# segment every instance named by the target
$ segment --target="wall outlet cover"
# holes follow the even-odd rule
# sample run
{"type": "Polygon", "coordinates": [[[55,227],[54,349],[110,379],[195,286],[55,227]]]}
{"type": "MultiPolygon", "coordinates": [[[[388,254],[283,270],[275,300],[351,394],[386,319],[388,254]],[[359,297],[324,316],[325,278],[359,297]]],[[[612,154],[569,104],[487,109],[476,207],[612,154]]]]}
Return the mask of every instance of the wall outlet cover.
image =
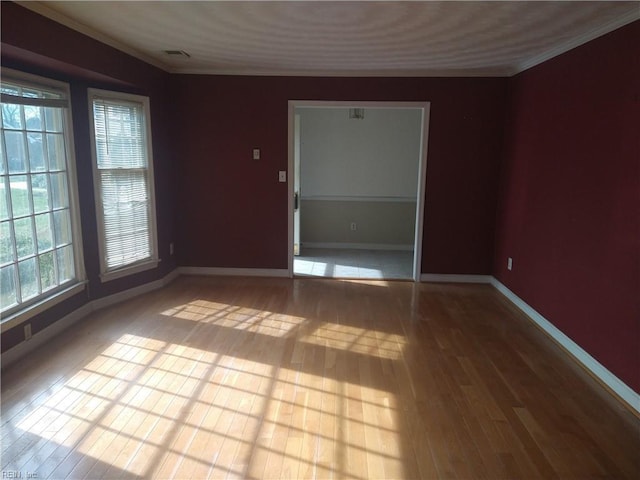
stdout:
{"type": "Polygon", "coordinates": [[[25,340],[30,340],[32,337],[31,324],[27,324],[25,325],[24,326],[24,336],[25,340]]]}

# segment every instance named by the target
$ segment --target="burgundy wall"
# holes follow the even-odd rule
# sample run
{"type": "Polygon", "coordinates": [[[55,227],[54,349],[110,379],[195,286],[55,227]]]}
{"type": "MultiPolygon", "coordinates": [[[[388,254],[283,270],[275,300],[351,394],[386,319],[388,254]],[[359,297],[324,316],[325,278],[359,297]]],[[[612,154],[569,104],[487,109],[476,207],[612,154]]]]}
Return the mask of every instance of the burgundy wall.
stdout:
{"type": "MultiPolygon", "coordinates": [[[[510,79],[454,78],[310,78],[173,76],[14,4],[2,2],[2,65],[66,81],[71,84],[85,259],[89,281],[89,290],[31,319],[34,334],[88,301],[160,278],[176,266],[167,244],[175,238],[179,264],[196,266],[274,268],[287,268],[287,187],[277,182],[277,170],[287,170],[287,100],[431,101],[422,272],[493,274],[635,390],[640,392],[640,244],[640,171],[639,108],[640,64],[633,47],[640,42],[639,21],[510,79]],[[158,269],[103,284],[99,280],[86,92],[87,87],[112,88],[151,96],[151,101],[160,252],[163,261],[158,269]],[[261,161],[250,160],[254,146],[262,149],[261,161]],[[506,271],[506,257],[514,257],[514,271],[506,271]]],[[[20,326],[1,334],[3,352],[23,340],[20,326]]]]}
{"type": "Polygon", "coordinates": [[[497,221],[494,274],[497,278],[636,391],[640,393],[640,58],[637,47],[640,43],[640,22],[635,22],[510,79],[510,106],[505,137],[505,160],[497,221]],[[513,257],[513,271],[506,270],[508,256],[513,257]]]}
{"type": "Polygon", "coordinates": [[[492,266],[494,224],[504,115],[506,80],[499,78],[358,78],[248,77],[182,75],[174,77],[175,117],[183,120],[175,126],[175,141],[179,152],[177,173],[179,204],[177,255],[180,265],[287,269],[287,186],[277,182],[277,171],[287,169],[288,100],[381,101],[431,101],[422,272],[435,273],[490,274],[492,266]],[[262,160],[252,161],[252,147],[261,147],[262,160]]]}
{"type": "MultiPolygon", "coordinates": [[[[74,143],[76,159],[84,257],[88,283],[87,290],[29,320],[34,334],[91,300],[131,288],[161,278],[175,268],[175,260],[168,253],[168,243],[173,240],[174,200],[172,178],[173,160],[170,149],[170,113],[167,99],[170,76],[165,72],[10,2],[3,2],[1,23],[2,66],[67,82],[71,88],[74,143]],[[151,108],[159,246],[161,259],[159,268],[102,284],[99,277],[98,245],[90,146],[87,90],[90,86],[146,95],[151,98],[151,108]]],[[[5,351],[23,341],[23,327],[20,325],[1,334],[1,349],[5,351]]]]}

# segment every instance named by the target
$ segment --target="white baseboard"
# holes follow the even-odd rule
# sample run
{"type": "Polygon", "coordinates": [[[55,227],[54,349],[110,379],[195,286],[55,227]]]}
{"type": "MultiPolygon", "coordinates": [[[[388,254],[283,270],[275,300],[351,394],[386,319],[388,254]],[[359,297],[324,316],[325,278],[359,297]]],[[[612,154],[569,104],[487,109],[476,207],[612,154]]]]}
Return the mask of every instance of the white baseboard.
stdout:
{"type": "Polygon", "coordinates": [[[327,242],[302,242],[302,248],[334,249],[345,249],[368,250],[397,251],[414,251],[414,246],[410,244],[384,244],[362,243],[349,243],[327,242]]]}
{"type": "Polygon", "coordinates": [[[566,350],[575,360],[581,364],[632,408],[638,413],[640,413],[640,395],[633,390],[611,372],[577,344],[525,302],[494,277],[491,277],[491,284],[502,294],[522,311],[554,340],[566,350]]]}
{"type": "Polygon", "coordinates": [[[493,276],[487,275],[459,274],[430,274],[421,274],[420,281],[425,282],[433,282],[456,283],[472,283],[491,284],[493,276]]]}
{"type": "Polygon", "coordinates": [[[270,269],[248,268],[231,268],[209,267],[179,267],[177,270],[180,275],[220,276],[241,276],[264,277],[290,277],[288,269],[270,269]]]}
{"type": "Polygon", "coordinates": [[[29,353],[35,350],[89,314],[94,310],[90,301],[49,326],[33,335],[28,341],[23,341],[5,352],[2,352],[1,357],[2,369],[12,364],[29,353]]]}
{"type": "Polygon", "coordinates": [[[5,352],[2,352],[1,357],[2,368],[9,366],[24,356],[33,351],[91,313],[93,312],[135,297],[161,288],[169,284],[179,276],[177,269],[174,270],[161,279],[105,297],[91,301],[83,305],[32,336],[31,339],[22,342],[5,352]]]}
{"type": "Polygon", "coordinates": [[[490,275],[467,275],[445,274],[422,274],[420,278],[423,282],[479,283],[491,284],[544,331],[556,342],[568,352],[572,357],[618,396],[634,410],[640,414],[640,395],[634,391],[576,343],[524,301],[520,298],[494,277],[490,275]]]}
{"type": "Polygon", "coordinates": [[[161,288],[169,284],[179,276],[178,269],[174,269],[174,270],[161,279],[129,289],[98,299],[92,301],[91,303],[94,311],[113,305],[138,296],[161,288]]]}
{"type": "MultiPolygon", "coordinates": [[[[211,267],[179,267],[161,279],[87,303],[36,334],[32,338],[17,345],[1,355],[2,368],[6,367],[37,348],[92,312],[166,286],[180,275],[258,276],[263,277],[289,277],[288,269],[221,268],[211,267]]],[[[475,283],[491,284],[569,353],[575,360],[581,364],[640,415],[640,395],[634,391],[572,340],[494,277],[489,275],[425,274],[421,274],[421,281],[430,282],[475,283]]]]}

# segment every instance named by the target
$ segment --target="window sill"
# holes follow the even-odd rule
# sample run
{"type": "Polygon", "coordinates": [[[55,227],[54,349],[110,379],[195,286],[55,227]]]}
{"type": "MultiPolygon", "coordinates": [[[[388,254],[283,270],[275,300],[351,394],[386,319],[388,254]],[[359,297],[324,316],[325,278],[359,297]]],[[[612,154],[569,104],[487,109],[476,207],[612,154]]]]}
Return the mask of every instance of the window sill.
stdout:
{"type": "Polygon", "coordinates": [[[12,328],[25,322],[40,313],[85,290],[87,281],[82,281],[71,286],[56,293],[12,314],[6,318],[1,319],[0,330],[3,333],[12,328]]]}
{"type": "Polygon", "coordinates": [[[103,273],[99,276],[102,283],[105,283],[116,279],[125,277],[133,274],[152,269],[157,267],[160,259],[151,259],[140,262],[121,268],[103,273]]]}

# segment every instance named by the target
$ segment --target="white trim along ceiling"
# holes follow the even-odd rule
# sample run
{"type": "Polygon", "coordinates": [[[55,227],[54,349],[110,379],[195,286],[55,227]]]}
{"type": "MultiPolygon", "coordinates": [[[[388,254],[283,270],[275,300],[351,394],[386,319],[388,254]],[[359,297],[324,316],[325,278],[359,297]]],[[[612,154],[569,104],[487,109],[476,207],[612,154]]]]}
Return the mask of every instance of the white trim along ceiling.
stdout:
{"type": "Polygon", "coordinates": [[[640,2],[636,1],[493,1],[419,1],[399,2],[377,1],[197,1],[77,1],[49,1],[45,2],[16,2],[23,6],[169,72],[187,74],[334,76],[511,76],[640,18],[640,2]],[[169,55],[165,51],[185,52],[189,55],[169,55]]]}

